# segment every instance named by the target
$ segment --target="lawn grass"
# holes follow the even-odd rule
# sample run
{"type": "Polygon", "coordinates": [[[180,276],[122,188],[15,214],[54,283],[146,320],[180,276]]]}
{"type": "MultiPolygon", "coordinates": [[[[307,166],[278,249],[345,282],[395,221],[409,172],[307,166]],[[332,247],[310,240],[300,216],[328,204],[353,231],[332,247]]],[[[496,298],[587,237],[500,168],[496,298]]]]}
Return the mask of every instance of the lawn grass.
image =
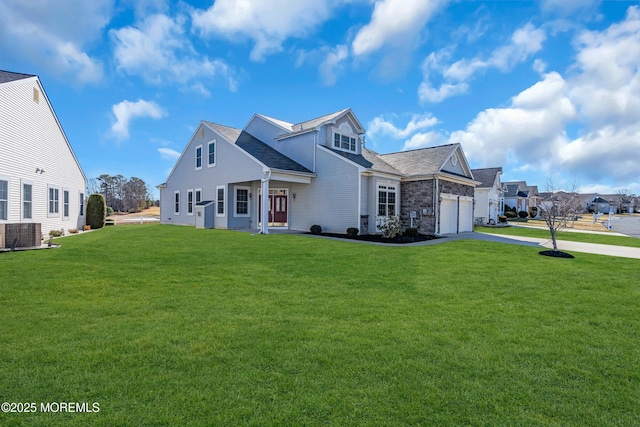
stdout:
{"type": "MultiPolygon", "coordinates": [[[[557,239],[560,240],[622,246],[633,247],[640,247],[640,239],[632,237],[601,234],[565,231],[561,231],[557,233],[557,239]]],[[[494,234],[520,236],[529,237],[550,239],[550,233],[548,229],[541,229],[529,227],[519,227],[515,226],[507,227],[495,227],[475,226],[473,231],[494,234]]]]}
{"type": "Polygon", "coordinates": [[[537,248],[467,240],[420,247],[388,247],[291,235],[263,235],[162,225],[145,225],[111,228],[59,240],[61,249],[0,254],[0,402],[99,402],[99,413],[0,413],[0,425],[338,425],[606,426],[640,424],[640,295],[637,260],[582,254],[572,260],[539,257],[537,248]]]}

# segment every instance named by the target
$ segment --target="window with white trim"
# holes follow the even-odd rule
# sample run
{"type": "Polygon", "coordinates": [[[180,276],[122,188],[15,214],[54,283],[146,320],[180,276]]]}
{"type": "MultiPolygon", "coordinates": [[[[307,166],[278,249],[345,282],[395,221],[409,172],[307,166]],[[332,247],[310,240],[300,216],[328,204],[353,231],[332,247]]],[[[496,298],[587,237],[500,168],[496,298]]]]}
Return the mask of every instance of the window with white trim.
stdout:
{"type": "Polygon", "coordinates": [[[33,187],[31,183],[23,183],[22,187],[22,219],[32,219],[32,214],[33,210],[32,206],[33,192],[33,187]]]}
{"type": "Polygon", "coordinates": [[[198,145],[195,150],[195,169],[198,170],[202,168],[202,145],[198,145]]]}
{"type": "Polygon", "coordinates": [[[85,197],[84,193],[79,193],[79,216],[82,217],[84,216],[84,202],[85,204],[84,197],[85,197]]]}
{"type": "Polygon", "coordinates": [[[69,205],[69,190],[67,189],[63,189],[63,218],[69,219],[69,210],[70,212],[69,205]]]}
{"type": "Polygon", "coordinates": [[[200,188],[196,188],[195,191],[195,203],[196,205],[202,201],[202,189],[200,188]]]}
{"type": "Polygon", "coordinates": [[[378,216],[389,216],[396,215],[396,186],[378,185],[378,216]]]}
{"type": "Polygon", "coordinates": [[[234,216],[243,217],[249,216],[249,187],[235,187],[235,205],[234,216]]]}
{"type": "Polygon", "coordinates": [[[174,213],[175,215],[179,215],[180,213],[180,191],[175,191],[174,194],[174,213]]]}
{"type": "Polygon", "coordinates": [[[8,221],[8,199],[9,181],[5,179],[0,179],[0,221],[8,221]]]}
{"type": "Polygon", "coordinates": [[[353,136],[342,134],[334,131],[333,136],[333,147],[341,150],[353,152],[355,153],[357,150],[357,138],[353,136]]]}
{"type": "Polygon", "coordinates": [[[211,167],[215,166],[216,154],[216,141],[214,140],[208,143],[208,167],[211,167]]]}
{"type": "Polygon", "coordinates": [[[193,200],[194,194],[193,190],[189,189],[191,190],[187,190],[187,215],[193,215],[193,200]]]}
{"type": "Polygon", "coordinates": [[[219,216],[224,216],[225,214],[225,187],[223,186],[220,186],[216,187],[216,194],[217,206],[216,215],[219,216]]]}
{"type": "Polygon", "coordinates": [[[59,188],[52,186],[48,186],[48,217],[54,217],[59,216],[59,188]]]}

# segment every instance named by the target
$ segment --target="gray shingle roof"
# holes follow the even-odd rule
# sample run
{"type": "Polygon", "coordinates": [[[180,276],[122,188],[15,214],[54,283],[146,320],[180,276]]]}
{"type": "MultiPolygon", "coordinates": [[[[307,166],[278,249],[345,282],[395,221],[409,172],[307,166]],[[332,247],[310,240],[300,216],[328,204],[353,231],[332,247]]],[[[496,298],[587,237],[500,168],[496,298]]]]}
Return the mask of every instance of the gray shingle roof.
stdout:
{"type": "Polygon", "coordinates": [[[389,173],[393,174],[402,175],[402,173],[398,170],[382,159],[379,154],[364,147],[363,146],[362,151],[362,156],[372,164],[371,169],[377,171],[389,173]]]}
{"type": "Polygon", "coordinates": [[[474,179],[481,182],[481,184],[479,187],[483,188],[492,187],[496,180],[497,175],[502,172],[502,167],[496,167],[494,168],[490,168],[472,169],[472,173],[474,177],[474,179]]]}
{"type": "Polygon", "coordinates": [[[344,109],[337,112],[331,113],[314,119],[299,123],[293,125],[293,131],[296,132],[312,129],[324,123],[332,120],[344,113],[349,109],[344,109]]]}
{"type": "Polygon", "coordinates": [[[366,168],[371,168],[373,165],[373,163],[365,158],[365,156],[357,154],[334,149],[329,147],[324,147],[339,155],[357,164],[366,168]]]}
{"type": "Polygon", "coordinates": [[[378,155],[381,159],[403,174],[408,176],[417,175],[426,175],[439,172],[450,155],[459,148],[459,144],[449,144],[440,146],[414,150],[378,155]]]}
{"type": "Polygon", "coordinates": [[[6,71],[0,70],[0,84],[28,78],[32,77],[36,77],[33,75],[25,74],[6,71]]]}
{"type": "Polygon", "coordinates": [[[268,167],[275,169],[294,172],[313,173],[303,166],[259,140],[247,132],[234,128],[208,122],[204,122],[210,127],[240,148],[268,167]]]}

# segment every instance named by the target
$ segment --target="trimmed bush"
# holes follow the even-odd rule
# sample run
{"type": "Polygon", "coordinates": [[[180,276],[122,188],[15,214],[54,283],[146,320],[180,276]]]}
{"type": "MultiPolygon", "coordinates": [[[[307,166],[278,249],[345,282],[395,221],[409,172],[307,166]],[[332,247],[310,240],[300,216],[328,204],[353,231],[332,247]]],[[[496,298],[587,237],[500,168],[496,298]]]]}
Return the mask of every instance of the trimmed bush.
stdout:
{"type": "Polygon", "coordinates": [[[529,215],[531,218],[535,218],[537,216],[538,212],[538,208],[534,206],[529,208],[529,215]]]}
{"type": "Polygon", "coordinates": [[[353,227],[349,227],[346,231],[346,233],[347,237],[351,238],[355,238],[358,236],[359,232],[358,228],[353,227]]]}
{"type": "Polygon", "coordinates": [[[529,213],[525,211],[519,211],[518,214],[519,217],[523,219],[528,217],[529,215],[529,213]]]}
{"type": "Polygon", "coordinates": [[[54,229],[49,231],[49,236],[52,237],[59,237],[63,235],[63,231],[61,230],[54,229]]]}
{"type": "Polygon", "coordinates": [[[504,215],[499,215],[498,218],[498,222],[502,223],[506,223],[507,221],[507,217],[504,215]]]}
{"type": "Polygon", "coordinates": [[[411,237],[415,237],[419,234],[417,229],[410,227],[403,231],[403,236],[411,237]]]}
{"type": "Polygon", "coordinates": [[[515,218],[517,216],[515,212],[509,210],[505,210],[504,216],[509,219],[511,218],[515,218]]]}
{"type": "Polygon", "coordinates": [[[402,223],[399,216],[395,215],[388,216],[377,216],[377,229],[381,231],[383,237],[389,239],[393,238],[397,235],[401,234],[402,228],[402,223]]]}
{"type": "Polygon", "coordinates": [[[91,194],[88,199],[86,209],[86,224],[90,226],[92,230],[93,229],[99,229],[104,227],[106,219],[106,204],[104,198],[101,194],[91,194]]]}
{"type": "Polygon", "coordinates": [[[322,229],[320,225],[315,224],[310,227],[310,232],[315,235],[319,235],[322,233],[322,229]]]}
{"type": "Polygon", "coordinates": [[[79,232],[77,228],[72,228],[68,229],[68,231],[70,234],[77,234],[79,232]]]}

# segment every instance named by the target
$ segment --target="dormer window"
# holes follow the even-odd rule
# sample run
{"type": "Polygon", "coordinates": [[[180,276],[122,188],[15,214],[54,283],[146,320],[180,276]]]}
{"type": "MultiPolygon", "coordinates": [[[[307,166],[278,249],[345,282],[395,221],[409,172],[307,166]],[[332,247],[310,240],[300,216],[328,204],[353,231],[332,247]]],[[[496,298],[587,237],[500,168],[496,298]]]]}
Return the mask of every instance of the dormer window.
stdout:
{"type": "Polygon", "coordinates": [[[357,150],[357,137],[352,136],[343,134],[334,131],[333,143],[333,147],[337,149],[354,152],[354,154],[357,150]]]}

